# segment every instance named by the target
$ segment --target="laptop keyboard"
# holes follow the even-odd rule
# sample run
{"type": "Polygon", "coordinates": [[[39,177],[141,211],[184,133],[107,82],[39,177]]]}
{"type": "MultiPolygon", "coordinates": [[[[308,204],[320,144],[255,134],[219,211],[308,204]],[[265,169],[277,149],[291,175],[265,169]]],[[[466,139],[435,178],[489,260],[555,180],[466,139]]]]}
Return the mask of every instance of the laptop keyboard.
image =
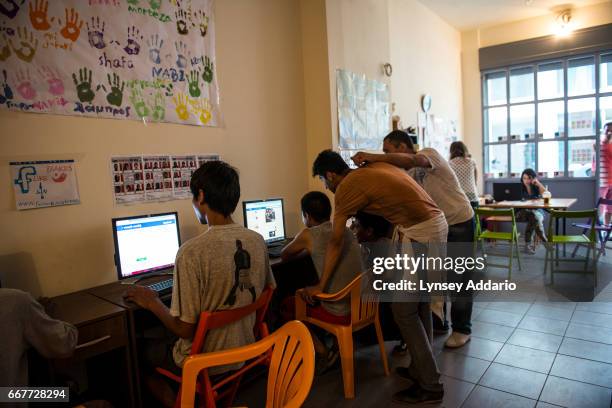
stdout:
{"type": "Polygon", "coordinates": [[[154,283],[146,286],[151,289],[159,293],[167,291],[173,287],[173,278],[172,278],[165,280],[154,283]]]}

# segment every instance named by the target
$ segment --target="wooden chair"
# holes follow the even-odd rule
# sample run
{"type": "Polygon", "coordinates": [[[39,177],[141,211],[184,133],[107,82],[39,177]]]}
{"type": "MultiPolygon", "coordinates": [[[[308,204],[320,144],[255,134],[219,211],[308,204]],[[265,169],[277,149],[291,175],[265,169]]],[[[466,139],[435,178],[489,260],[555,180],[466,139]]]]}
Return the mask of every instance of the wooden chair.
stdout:
{"type": "Polygon", "coordinates": [[[299,408],[309,394],[314,375],[314,348],[312,338],[308,330],[303,323],[296,321],[291,321],[282,326],[279,330],[253,344],[237,348],[191,356],[186,359],[183,370],[183,384],[181,394],[181,408],[193,408],[196,389],[196,382],[202,371],[207,378],[206,372],[209,367],[224,365],[254,359],[267,358],[271,354],[268,378],[266,408],[299,408]]]}
{"type": "MultiPolygon", "coordinates": [[[[254,329],[255,340],[264,338],[270,334],[264,319],[267,310],[274,290],[272,287],[266,287],[256,301],[249,305],[243,307],[213,312],[201,312],[190,352],[190,356],[202,355],[204,344],[208,331],[226,326],[231,323],[236,322],[256,312],[254,329]]],[[[201,395],[200,406],[209,408],[214,407],[216,401],[226,397],[230,404],[234,397],[244,373],[256,365],[269,363],[269,359],[264,356],[252,361],[213,384],[207,372],[202,375],[196,389],[197,393],[201,395]]],[[[158,367],[155,371],[182,385],[184,379],[169,371],[158,367]]],[[[181,394],[180,390],[175,401],[174,408],[181,407],[181,394]]],[[[211,353],[203,353],[206,355],[211,353]]]]}
{"type": "Polygon", "coordinates": [[[296,319],[320,327],[334,335],[338,340],[341,362],[345,398],[354,398],[355,394],[354,387],[354,361],[352,333],[373,324],[375,328],[380,350],[385,375],[389,376],[389,371],[386,351],[379,318],[378,299],[362,299],[361,292],[361,285],[364,274],[361,274],[339,292],[332,294],[320,294],[313,297],[317,300],[328,302],[337,302],[349,297],[351,311],[350,324],[344,325],[328,323],[309,316],[307,312],[307,305],[300,295],[301,290],[296,293],[296,319]]]}

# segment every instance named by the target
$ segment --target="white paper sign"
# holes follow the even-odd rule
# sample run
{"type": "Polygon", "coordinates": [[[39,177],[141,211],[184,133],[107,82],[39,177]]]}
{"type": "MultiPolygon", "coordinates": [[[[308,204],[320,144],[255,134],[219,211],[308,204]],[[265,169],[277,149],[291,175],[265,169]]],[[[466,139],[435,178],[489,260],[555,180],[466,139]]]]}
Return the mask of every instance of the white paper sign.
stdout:
{"type": "Polygon", "coordinates": [[[54,160],[50,161],[10,162],[11,178],[14,189],[17,209],[22,210],[45,207],[76,204],[80,203],[75,165],[74,160],[54,160]]]}

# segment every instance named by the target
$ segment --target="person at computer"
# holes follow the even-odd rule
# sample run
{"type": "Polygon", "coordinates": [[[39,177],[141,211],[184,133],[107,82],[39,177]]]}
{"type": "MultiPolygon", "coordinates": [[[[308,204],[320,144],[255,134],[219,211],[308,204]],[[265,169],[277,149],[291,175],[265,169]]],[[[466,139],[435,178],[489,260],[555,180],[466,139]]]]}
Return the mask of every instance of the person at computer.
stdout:
{"type": "MultiPolygon", "coordinates": [[[[448,227],[443,213],[421,187],[403,171],[397,167],[386,163],[372,163],[356,169],[351,169],[339,154],[330,150],[324,150],[318,155],[313,164],[313,176],[319,177],[327,189],[334,193],[334,215],[332,223],[332,233],[327,246],[323,270],[319,284],[304,289],[303,294],[306,301],[312,302],[312,296],[323,292],[340,259],[344,245],[346,222],[360,210],[376,215],[382,216],[395,226],[394,239],[398,244],[409,244],[413,241],[424,243],[442,243],[446,241],[448,227]]],[[[409,371],[412,386],[393,395],[394,400],[405,403],[416,403],[442,401],[443,396],[443,386],[440,380],[440,375],[432,352],[431,337],[431,313],[429,313],[429,296],[423,292],[418,300],[392,303],[392,312],[412,358],[409,371]],[[423,310],[428,313],[418,313],[423,310]]]]}
{"type": "MultiPolygon", "coordinates": [[[[72,355],[77,344],[78,333],[76,327],[69,323],[54,319],[48,315],[44,307],[28,293],[20,290],[7,288],[0,288],[0,330],[3,334],[0,339],[0,385],[5,387],[10,386],[28,386],[28,360],[27,355],[28,349],[33,348],[41,355],[46,358],[64,358],[72,355]]],[[[51,308],[53,303],[47,303],[51,308]]]]}
{"type": "MultiPolygon", "coordinates": [[[[366,163],[385,162],[407,170],[409,175],[424,189],[444,213],[448,226],[448,256],[453,257],[471,256],[471,245],[464,245],[474,241],[474,211],[455,174],[447,161],[434,148],[424,148],[417,152],[408,134],[404,131],[396,130],[389,133],[383,140],[383,150],[385,154],[375,154],[359,152],[351,159],[359,166],[366,163]],[[470,248],[470,253],[465,252],[470,248]]],[[[445,347],[456,348],[464,346],[471,339],[471,317],[473,305],[473,290],[466,290],[451,296],[451,307],[452,333],[445,342],[445,347]]],[[[432,305],[434,329],[438,332],[445,332],[449,329],[446,314],[435,305],[432,305]]],[[[472,270],[460,274],[450,270],[447,277],[450,281],[462,283],[464,288],[474,275],[472,270]]],[[[441,303],[440,309],[446,305],[441,303]]]]}
{"type": "MultiPolygon", "coordinates": [[[[516,212],[515,217],[517,222],[526,222],[525,233],[525,241],[524,252],[531,254],[535,254],[535,243],[532,243],[534,232],[543,243],[547,241],[544,230],[544,214],[542,210],[538,209],[521,209],[516,212]]],[[[521,175],[522,199],[525,200],[539,199],[547,188],[538,180],[536,172],[530,168],[526,168],[521,175]]]]}
{"type": "MultiPolygon", "coordinates": [[[[330,221],[332,209],[329,198],[323,192],[313,191],[304,195],[301,200],[301,206],[302,220],[306,228],[302,229],[291,242],[284,247],[281,252],[281,259],[286,260],[297,257],[303,252],[307,252],[311,257],[319,278],[323,271],[326,248],[332,234],[332,225],[330,221]]],[[[344,241],[339,262],[328,281],[324,289],[324,293],[336,293],[345,287],[361,272],[360,249],[350,230],[344,227],[344,241]]],[[[322,302],[318,306],[309,307],[308,314],[326,322],[338,324],[347,324],[350,320],[350,308],[349,299],[339,302],[322,302]]],[[[335,364],[338,358],[338,350],[337,345],[328,349],[324,342],[320,339],[316,331],[311,330],[317,356],[316,369],[318,374],[324,373],[335,364]]]]}
{"type": "MultiPolygon", "coordinates": [[[[234,168],[222,161],[208,161],[193,173],[190,183],[193,209],[200,223],[210,225],[206,231],[183,244],[176,255],[171,308],[166,307],[159,298],[157,292],[147,287],[135,285],[128,290],[125,296],[128,301],[132,301],[155,314],[173,335],[171,342],[158,341],[147,345],[144,354],[150,372],[147,378],[147,385],[151,393],[168,408],[174,404],[175,396],[171,387],[161,376],[154,374],[153,367],[162,367],[180,375],[183,362],[189,353],[199,317],[201,312],[235,308],[247,305],[254,301],[247,284],[239,285],[235,291],[235,300],[231,308],[224,305],[236,282],[235,271],[248,273],[249,284],[258,297],[266,285],[275,286],[264,240],[259,234],[235,223],[232,216],[240,197],[239,175],[234,168]],[[247,252],[248,258],[242,252],[236,257],[237,250],[247,252]]],[[[204,351],[208,352],[243,346],[255,342],[253,331],[255,314],[236,323],[207,333],[204,351]]],[[[242,364],[211,368],[208,374],[215,375],[239,368],[242,364]]]]}

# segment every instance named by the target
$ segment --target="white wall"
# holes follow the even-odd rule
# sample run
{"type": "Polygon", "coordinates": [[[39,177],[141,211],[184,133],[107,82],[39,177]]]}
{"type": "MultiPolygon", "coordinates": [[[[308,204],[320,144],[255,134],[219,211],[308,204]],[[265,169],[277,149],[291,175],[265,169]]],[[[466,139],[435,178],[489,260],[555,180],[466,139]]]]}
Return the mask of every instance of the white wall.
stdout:
{"type": "MultiPolygon", "coordinates": [[[[113,262],[113,243],[110,220],[114,217],[178,210],[184,239],[191,238],[204,229],[196,223],[190,200],[128,206],[113,205],[109,167],[110,155],[160,153],[169,154],[214,152],[239,169],[241,176],[242,200],[278,196],[286,198],[288,233],[295,234],[300,225],[299,200],[307,187],[307,177],[304,165],[306,146],[304,112],[303,70],[300,27],[300,4],[296,1],[274,0],[234,0],[216,2],[217,66],[225,128],[206,128],[168,124],[144,125],[140,122],[17,113],[0,111],[0,232],[0,277],[8,287],[12,282],[38,295],[52,296],[86,288],[115,280],[116,274],[113,262]],[[16,212],[8,166],[10,160],[37,160],[52,158],[76,158],[81,205],[16,212]]],[[[240,206],[234,218],[242,223],[240,206]]]]}
{"type": "MultiPolygon", "coordinates": [[[[391,78],[392,98],[396,105],[396,114],[400,114],[404,127],[417,125],[417,112],[421,111],[420,99],[423,94],[430,94],[432,98],[432,105],[430,113],[445,119],[457,121],[459,137],[462,135],[463,111],[461,76],[461,38],[460,33],[416,0],[389,0],[389,24],[390,52],[393,74],[391,78]]],[[[439,152],[446,157],[449,151],[439,152]]]]}

